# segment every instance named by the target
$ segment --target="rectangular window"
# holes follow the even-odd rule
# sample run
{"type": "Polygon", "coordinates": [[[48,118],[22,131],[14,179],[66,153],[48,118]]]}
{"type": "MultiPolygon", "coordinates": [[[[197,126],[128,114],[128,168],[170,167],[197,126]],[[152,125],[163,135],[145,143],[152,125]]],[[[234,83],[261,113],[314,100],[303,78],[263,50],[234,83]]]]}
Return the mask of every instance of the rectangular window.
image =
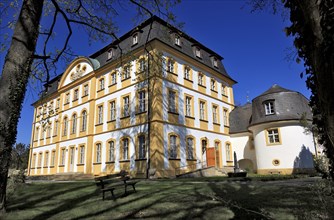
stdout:
{"type": "Polygon", "coordinates": [[[133,45],[136,45],[138,42],[138,34],[134,34],[132,40],[133,45]]]}
{"type": "Polygon", "coordinates": [[[37,141],[39,138],[39,128],[37,126],[35,133],[35,140],[37,141]]]}
{"type": "Polygon", "coordinates": [[[116,83],[117,76],[115,72],[111,74],[111,85],[115,85],[116,83]]]}
{"type": "Polygon", "coordinates": [[[213,106],[212,108],[213,118],[213,123],[218,123],[218,117],[217,110],[217,106],[213,106]]]}
{"type": "Polygon", "coordinates": [[[56,102],[56,108],[57,110],[60,106],[60,99],[57,99],[56,102]]]}
{"type": "Polygon", "coordinates": [[[55,162],[55,156],[56,152],[54,151],[52,151],[51,156],[50,166],[54,166],[55,162]]]}
{"type": "Polygon", "coordinates": [[[222,94],[223,96],[227,96],[226,90],[226,86],[224,85],[222,85],[222,94]]]}
{"type": "Polygon", "coordinates": [[[216,83],[214,79],[211,79],[211,89],[212,91],[216,91],[216,83]]]}
{"type": "Polygon", "coordinates": [[[205,120],[205,102],[201,101],[200,102],[200,120],[205,120]]]}
{"type": "Polygon", "coordinates": [[[88,112],[84,111],[82,113],[82,122],[81,131],[86,131],[87,125],[87,113],[88,112]]]}
{"type": "Polygon", "coordinates": [[[128,138],[124,138],[126,139],[123,139],[123,160],[128,160],[128,154],[129,142],[128,138]]]}
{"type": "Polygon", "coordinates": [[[88,90],[89,90],[88,84],[84,85],[84,96],[88,96],[89,92],[88,90]]]}
{"type": "Polygon", "coordinates": [[[146,69],[146,64],[145,59],[140,59],[139,64],[139,72],[144,72],[146,69]]]}
{"type": "Polygon", "coordinates": [[[218,60],[219,59],[215,58],[213,60],[213,65],[214,67],[218,67],[218,60]]]}
{"type": "Polygon", "coordinates": [[[112,58],[113,56],[113,50],[111,49],[107,51],[109,52],[108,53],[107,58],[108,60],[112,58]]]}
{"type": "Polygon", "coordinates": [[[85,156],[85,146],[80,146],[79,155],[79,162],[80,164],[84,164],[85,156]]]}
{"type": "Polygon", "coordinates": [[[99,80],[99,90],[103,90],[105,87],[105,83],[104,78],[103,78],[99,80]]]}
{"type": "Polygon", "coordinates": [[[103,106],[101,105],[102,106],[98,106],[98,119],[97,122],[98,120],[98,124],[102,124],[103,122],[103,106]]]}
{"type": "Polygon", "coordinates": [[[80,90],[76,89],[74,91],[73,97],[73,101],[79,100],[78,99],[78,97],[79,91],[80,90]]]}
{"type": "Polygon", "coordinates": [[[169,99],[169,111],[175,113],[176,113],[176,93],[173,91],[169,90],[168,101],[169,99]]]}
{"type": "Polygon", "coordinates": [[[190,71],[189,67],[185,67],[184,70],[184,78],[188,80],[190,80],[190,71]]]}
{"type": "Polygon", "coordinates": [[[140,91],[139,94],[139,113],[145,112],[146,110],[146,91],[140,91]]]}
{"type": "Polygon", "coordinates": [[[50,124],[47,128],[47,136],[45,137],[50,138],[51,136],[51,132],[52,128],[50,124]]]}
{"type": "Polygon", "coordinates": [[[109,162],[111,162],[115,161],[115,156],[114,158],[115,150],[114,141],[110,141],[109,144],[108,159],[109,162]]]}
{"type": "Polygon", "coordinates": [[[181,45],[180,42],[180,36],[176,35],[175,36],[175,45],[181,46],[179,45],[181,45]]]}
{"type": "Polygon", "coordinates": [[[65,165],[65,148],[61,149],[61,156],[60,165],[65,165]]]}
{"type": "Polygon", "coordinates": [[[185,111],[186,109],[185,115],[187,116],[191,116],[191,97],[188,97],[187,95],[186,100],[186,107],[185,111]]]}
{"type": "Polygon", "coordinates": [[[198,84],[202,86],[204,86],[204,75],[200,73],[198,75],[198,84]]]}
{"type": "Polygon", "coordinates": [[[99,143],[97,144],[96,145],[96,163],[101,163],[101,144],[99,143]]]}
{"type": "Polygon", "coordinates": [[[200,48],[196,47],[195,49],[195,53],[196,57],[200,57],[199,58],[201,57],[201,52],[200,48]]]}
{"type": "Polygon", "coordinates": [[[46,167],[48,166],[49,160],[48,162],[49,158],[49,152],[45,152],[44,165],[46,167]]]}
{"type": "Polygon", "coordinates": [[[130,77],[130,66],[125,66],[123,72],[123,77],[124,81],[125,79],[129,79],[130,77]]]}
{"type": "Polygon", "coordinates": [[[130,107],[129,100],[129,96],[127,96],[123,98],[123,117],[127,117],[130,116],[130,107]]]}
{"type": "Polygon", "coordinates": [[[145,135],[140,135],[139,138],[139,159],[145,159],[146,157],[146,148],[145,135]]]}
{"type": "Polygon", "coordinates": [[[280,143],[280,140],[279,133],[278,129],[269,129],[268,131],[267,129],[268,140],[269,144],[275,144],[280,143]]]}
{"type": "Polygon", "coordinates": [[[227,109],[223,109],[223,116],[224,122],[224,126],[229,126],[228,111],[227,109]]]}
{"type": "Polygon", "coordinates": [[[45,135],[45,129],[43,127],[42,130],[41,139],[44,139],[45,135]]]}
{"type": "Polygon", "coordinates": [[[111,101],[113,102],[110,102],[110,120],[115,120],[116,118],[116,105],[115,101],[111,101]]]}
{"type": "Polygon", "coordinates": [[[265,113],[266,115],[270,115],[274,114],[274,101],[268,101],[264,103],[265,109],[265,113]]]}
{"type": "Polygon", "coordinates": [[[177,157],[177,149],[176,138],[178,138],[174,135],[171,135],[170,138],[170,159],[176,159],[177,157]]]}
{"type": "Polygon", "coordinates": [[[173,73],[174,73],[174,61],[172,59],[168,59],[167,64],[167,71],[173,73]]]}
{"type": "Polygon", "coordinates": [[[65,98],[65,102],[63,103],[68,104],[70,100],[70,93],[66,93],[65,98]]]}

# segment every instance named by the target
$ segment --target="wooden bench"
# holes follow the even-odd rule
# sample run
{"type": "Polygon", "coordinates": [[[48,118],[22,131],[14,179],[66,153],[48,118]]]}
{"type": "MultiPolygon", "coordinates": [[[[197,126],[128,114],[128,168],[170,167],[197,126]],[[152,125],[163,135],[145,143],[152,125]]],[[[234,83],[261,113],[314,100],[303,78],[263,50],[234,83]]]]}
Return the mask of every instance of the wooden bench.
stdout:
{"type": "Polygon", "coordinates": [[[102,191],[102,195],[103,201],[105,198],[105,193],[107,192],[111,192],[112,197],[115,199],[114,191],[115,189],[124,187],[124,195],[128,194],[127,193],[127,187],[131,185],[135,193],[136,192],[135,185],[140,181],[135,180],[131,180],[130,176],[129,176],[128,172],[124,171],[120,171],[122,172],[116,174],[112,174],[95,178],[95,181],[98,188],[99,186],[101,193],[102,191]]]}

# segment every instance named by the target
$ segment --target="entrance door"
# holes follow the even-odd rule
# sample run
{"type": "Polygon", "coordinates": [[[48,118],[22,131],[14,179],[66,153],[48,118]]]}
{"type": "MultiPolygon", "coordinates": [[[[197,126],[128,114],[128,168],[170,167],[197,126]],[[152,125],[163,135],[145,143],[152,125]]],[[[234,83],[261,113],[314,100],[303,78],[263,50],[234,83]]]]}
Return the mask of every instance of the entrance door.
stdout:
{"type": "Polygon", "coordinates": [[[215,148],[211,147],[213,148],[207,148],[206,151],[207,165],[208,167],[213,166],[215,166],[215,148]]]}
{"type": "Polygon", "coordinates": [[[70,148],[70,172],[73,172],[74,168],[74,158],[75,154],[74,147],[70,148]]]}

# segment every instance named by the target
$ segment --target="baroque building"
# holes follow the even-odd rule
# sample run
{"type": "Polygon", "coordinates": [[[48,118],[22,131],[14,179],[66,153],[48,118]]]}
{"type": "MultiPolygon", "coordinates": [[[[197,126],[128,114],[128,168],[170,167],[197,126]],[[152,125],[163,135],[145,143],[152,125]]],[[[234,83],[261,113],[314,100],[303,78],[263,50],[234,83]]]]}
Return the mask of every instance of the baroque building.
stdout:
{"type": "Polygon", "coordinates": [[[242,169],[264,174],[278,173],[283,174],[313,171],[312,155],[317,153],[311,132],[306,132],[301,121],[310,122],[312,117],[307,99],[299,93],[275,85],[246,105],[238,107],[234,105],[233,91],[232,86],[236,83],[226,71],[222,62],[222,57],[186,34],[156,16],[141,24],[107,46],[88,57],[78,57],[69,64],[65,71],[47,84],[41,98],[32,105],[35,106],[28,171],[28,175],[80,174],[101,175],[127,170],[135,177],[170,177],[208,167],[228,170],[234,166],[235,154],[242,169]]]}
{"type": "Polygon", "coordinates": [[[145,177],[147,173],[158,177],[170,177],[182,172],[190,171],[209,166],[224,167],[233,165],[233,149],[229,135],[229,114],[234,107],[233,86],[236,82],[228,75],[221,61],[222,57],[189,36],[157,17],[152,17],[107,46],[88,57],[78,57],[69,65],[63,73],[48,83],[41,98],[33,104],[35,108],[33,124],[28,175],[47,175],[67,173],[78,173],[102,175],[119,171],[123,169],[128,170],[134,177],[145,177]]]}

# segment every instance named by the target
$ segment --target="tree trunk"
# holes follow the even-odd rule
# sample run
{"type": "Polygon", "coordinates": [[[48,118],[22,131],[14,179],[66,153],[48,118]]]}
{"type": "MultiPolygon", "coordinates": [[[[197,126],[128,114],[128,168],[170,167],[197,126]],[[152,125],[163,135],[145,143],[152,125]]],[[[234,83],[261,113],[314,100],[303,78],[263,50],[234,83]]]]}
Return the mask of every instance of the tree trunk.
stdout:
{"type": "Polygon", "coordinates": [[[11,44],[5,59],[3,70],[0,79],[0,163],[0,212],[5,212],[6,204],[6,192],[8,169],[11,156],[12,147],[16,140],[17,130],[17,124],[19,119],[27,85],[31,70],[31,67],[38,37],[39,31],[39,25],[43,7],[43,0],[24,0],[22,6],[20,14],[17,21],[13,35],[11,44]]]}

